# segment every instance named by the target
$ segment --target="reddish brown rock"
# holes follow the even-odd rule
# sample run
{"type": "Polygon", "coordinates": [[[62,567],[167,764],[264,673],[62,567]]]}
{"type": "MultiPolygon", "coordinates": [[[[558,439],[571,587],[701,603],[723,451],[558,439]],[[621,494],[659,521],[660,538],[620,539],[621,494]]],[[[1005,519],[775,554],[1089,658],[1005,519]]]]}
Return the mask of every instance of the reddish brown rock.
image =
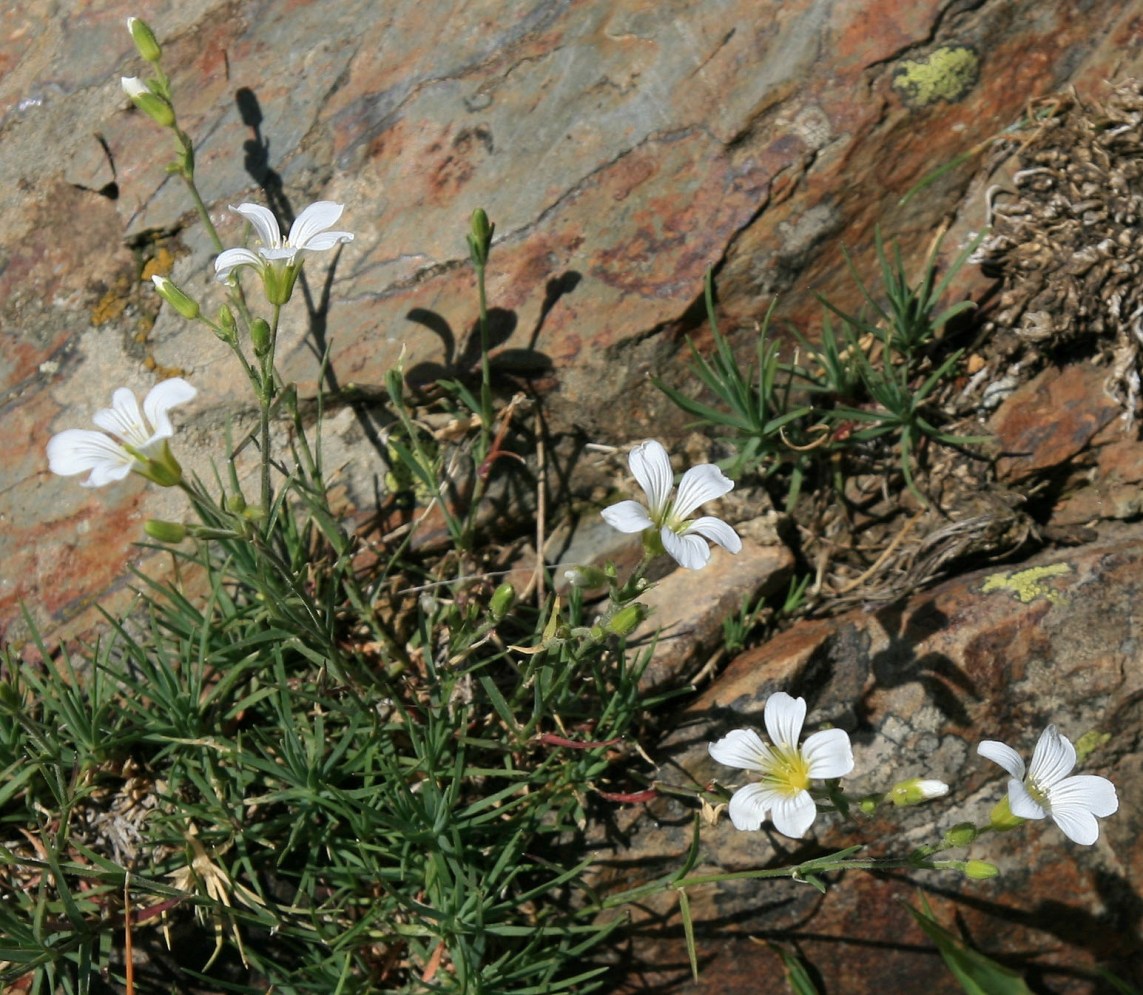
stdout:
{"type": "Polygon", "coordinates": [[[1121,411],[1118,403],[1104,392],[1105,371],[1089,365],[1074,365],[1062,369],[1048,368],[1007,398],[989,424],[1001,456],[996,467],[1001,480],[1018,482],[1040,472],[1062,467],[1084,450],[1099,431],[1113,422],[1121,411]]]}

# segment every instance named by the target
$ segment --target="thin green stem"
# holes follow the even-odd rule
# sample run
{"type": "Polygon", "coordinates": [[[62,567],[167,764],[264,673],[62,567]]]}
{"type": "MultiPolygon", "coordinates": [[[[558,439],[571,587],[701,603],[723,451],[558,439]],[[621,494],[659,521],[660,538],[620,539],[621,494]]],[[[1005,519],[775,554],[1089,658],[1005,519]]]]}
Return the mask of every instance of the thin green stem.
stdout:
{"type": "Polygon", "coordinates": [[[267,528],[270,527],[271,514],[270,445],[270,415],[277,388],[275,364],[276,341],[280,319],[281,305],[274,305],[268,344],[264,354],[260,359],[261,368],[259,398],[260,412],[261,506],[266,516],[267,528]]]}

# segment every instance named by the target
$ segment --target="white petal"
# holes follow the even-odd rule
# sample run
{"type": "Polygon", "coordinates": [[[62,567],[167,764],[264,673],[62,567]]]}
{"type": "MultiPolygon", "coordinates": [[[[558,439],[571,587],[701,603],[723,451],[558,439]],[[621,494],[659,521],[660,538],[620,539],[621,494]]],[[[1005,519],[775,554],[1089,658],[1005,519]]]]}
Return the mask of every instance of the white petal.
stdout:
{"type": "Polygon", "coordinates": [[[650,440],[634,447],[629,455],[629,467],[646,495],[651,515],[656,521],[660,521],[669,499],[673,483],[673,475],[668,454],[663,446],[655,440],[650,440]]]}
{"type": "Polygon", "coordinates": [[[918,792],[923,799],[928,800],[943,796],[949,793],[951,787],[946,783],[936,779],[919,779],[913,783],[914,790],[918,792]]]}
{"type": "Polygon", "coordinates": [[[287,241],[288,245],[295,248],[310,248],[310,241],[319,233],[328,229],[337,222],[343,211],[343,205],[330,201],[318,201],[305,208],[293,223],[287,241]]]}
{"type": "Polygon", "coordinates": [[[1095,775],[1077,775],[1063,779],[1048,792],[1048,799],[1053,817],[1061,807],[1080,806],[1089,810],[1096,816],[1105,817],[1115,813],[1118,809],[1118,799],[1114,785],[1109,779],[1095,775]]]}
{"type": "Polygon", "coordinates": [[[733,528],[721,520],[711,516],[704,516],[694,521],[685,529],[683,534],[697,533],[725,548],[730,552],[736,554],[741,551],[742,545],[740,538],[733,528]]]}
{"type": "Polygon", "coordinates": [[[255,230],[258,239],[263,247],[269,249],[281,247],[281,240],[280,229],[276,218],[272,212],[262,206],[250,203],[243,203],[236,207],[231,204],[230,209],[246,218],[255,230]]]}
{"type": "Polygon", "coordinates": [[[728,813],[735,828],[744,831],[758,830],[765,820],[772,804],[781,799],[775,791],[760,784],[755,783],[744,786],[734,793],[728,806],[728,813]]]}
{"type": "Polygon", "coordinates": [[[808,773],[811,778],[824,779],[843,777],[853,770],[854,762],[849,735],[843,730],[834,728],[820,731],[809,736],[802,745],[801,752],[808,764],[808,773]]]}
{"type": "Polygon", "coordinates": [[[690,513],[706,502],[719,498],[733,489],[734,483],[722,473],[718,467],[712,464],[701,464],[686,471],[681,480],[672,513],[675,518],[682,519],[689,517],[690,513]]]}
{"type": "Polygon", "coordinates": [[[228,279],[235,268],[245,265],[249,265],[261,269],[264,265],[263,258],[246,248],[234,248],[223,251],[215,260],[216,278],[220,281],[224,282],[228,279]]]}
{"type": "Polygon", "coordinates": [[[1076,750],[1068,739],[1060,734],[1055,725],[1049,725],[1042,734],[1036,745],[1028,770],[1028,778],[1044,792],[1048,792],[1051,787],[1066,778],[1074,768],[1076,761],[1076,750]]]}
{"type": "Polygon", "coordinates": [[[772,742],[780,749],[791,752],[796,751],[799,737],[803,726],[807,708],[805,699],[800,697],[795,699],[784,691],[773,693],[767,700],[764,711],[764,720],[768,734],[772,742]]]}
{"type": "Polygon", "coordinates": [[[626,533],[640,532],[654,525],[643,506],[632,500],[626,500],[603,509],[600,514],[608,524],[619,531],[626,533]]]}
{"type": "Polygon", "coordinates": [[[698,535],[679,535],[666,526],[661,529],[661,538],[665,551],[684,568],[692,570],[700,569],[706,566],[710,559],[711,554],[707,541],[698,535]]]}
{"type": "Polygon", "coordinates": [[[84,486],[98,486],[125,478],[129,473],[135,461],[124,449],[103,433],[90,430],[70,429],[53,436],[46,447],[51,471],[64,477],[91,470],[91,477],[83,482],[84,486]]]}
{"type": "Polygon", "coordinates": [[[773,802],[771,809],[771,818],[775,828],[778,832],[788,837],[800,839],[806,834],[816,817],[816,805],[809,792],[803,790],[792,796],[783,796],[773,802]]]}
{"type": "Polygon", "coordinates": [[[121,85],[126,95],[133,99],[142,95],[146,95],[151,93],[148,87],[137,77],[121,77],[121,85]]]}
{"type": "Polygon", "coordinates": [[[1058,807],[1053,805],[1050,816],[1063,833],[1075,843],[1083,845],[1092,845],[1097,841],[1099,834],[1099,827],[1095,816],[1086,808],[1082,806],[1069,806],[1058,807]]]}
{"type": "Polygon", "coordinates": [[[769,748],[753,729],[738,729],[730,732],[719,740],[708,745],[708,752],[716,762],[730,767],[761,772],[767,769],[770,756],[769,748]]]}
{"type": "Polygon", "coordinates": [[[354,234],[343,231],[328,231],[314,235],[307,240],[305,245],[297,247],[309,251],[325,251],[339,244],[353,242],[354,234]]]}
{"type": "Polygon", "coordinates": [[[1047,811],[1032,797],[1022,781],[1015,779],[1010,779],[1008,783],[1008,793],[1009,807],[1013,814],[1024,819],[1034,820],[1046,818],[1047,811]]]}
{"type": "Polygon", "coordinates": [[[281,247],[259,248],[258,253],[261,258],[267,262],[272,263],[280,262],[284,261],[288,265],[292,265],[300,251],[297,247],[282,246],[281,247]]]}
{"type": "Polygon", "coordinates": [[[184,379],[176,377],[162,381],[154,386],[145,398],[143,408],[148,421],[153,429],[151,441],[168,438],[173,434],[173,427],[167,414],[171,408],[187,402],[194,398],[197,393],[196,389],[184,379]]]}
{"type": "Polygon", "coordinates": [[[1015,750],[1003,743],[996,741],[982,741],[978,746],[977,751],[978,755],[997,763],[1013,777],[1020,781],[1024,780],[1025,768],[1023,759],[1015,750]]]}
{"type": "Polygon", "coordinates": [[[150,439],[150,428],[144,421],[136,397],[129,388],[119,388],[114,392],[111,407],[98,410],[93,417],[93,421],[98,427],[137,448],[144,448],[150,439]]]}

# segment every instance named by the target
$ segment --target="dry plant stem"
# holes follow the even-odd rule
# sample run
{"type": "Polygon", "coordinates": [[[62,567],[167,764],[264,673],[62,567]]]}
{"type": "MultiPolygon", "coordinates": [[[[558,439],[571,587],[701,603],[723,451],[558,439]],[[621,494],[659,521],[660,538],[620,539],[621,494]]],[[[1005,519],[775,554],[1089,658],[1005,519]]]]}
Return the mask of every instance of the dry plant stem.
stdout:
{"type": "Polygon", "coordinates": [[[918,514],[907,521],[873,564],[855,579],[836,589],[835,594],[845,594],[857,588],[871,577],[875,575],[892,554],[897,547],[906,537],[922,516],[918,514]]]}

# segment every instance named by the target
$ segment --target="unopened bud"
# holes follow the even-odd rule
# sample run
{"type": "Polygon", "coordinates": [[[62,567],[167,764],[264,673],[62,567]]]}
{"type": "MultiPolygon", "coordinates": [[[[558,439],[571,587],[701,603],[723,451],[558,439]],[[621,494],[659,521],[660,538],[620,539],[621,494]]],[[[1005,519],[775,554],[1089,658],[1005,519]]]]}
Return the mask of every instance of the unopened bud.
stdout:
{"type": "Polygon", "coordinates": [[[470,253],[474,266],[481,269],[486,265],[488,258],[495,225],[489,221],[487,214],[483,209],[479,208],[473,212],[470,221],[470,231],[467,237],[470,253]]]}
{"type": "Polygon", "coordinates": [[[218,338],[230,345],[234,345],[237,341],[237,326],[236,321],[230,308],[224,304],[219,308],[215,331],[218,338]]]}
{"type": "Polygon", "coordinates": [[[136,17],[128,17],[127,26],[139,55],[145,60],[153,64],[158,63],[161,57],[161,48],[152,30],[147,23],[136,17]]]}
{"type": "Polygon", "coordinates": [[[887,793],[887,798],[897,807],[916,805],[947,794],[950,786],[941,781],[933,779],[911,778],[895,784],[887,793]]]}
{"type": "Polygon", "coordinates": [[[972,823],[960,823],[946,831],[943,838],[946,843],[951,846],[966,846],[972,843],[980,833],[972,823]]]}
{"type": "Polygon", "coordinates": [[[579,566],[566,569],[564,576],[568,583],[574,587],[584,589],[593,589],[605,587],[607,583],[607,577],[604,571],[597,567],[591,566],[579,566]]]}
{"type": "Polygon", "coordinates": [[[123,90],[136,106],[155,122],[163,127],[172,127],[175,122],[174,110],[168,101],[154,92],[136,77],[122,77],[121,82],[123,90]]]}
{"type": "Polygon", "coordinates": [[[160,542],[172,544],[180,543],[187,536],[187,528],[183,525],[167,521],[155,519],[148,519],[144,525],[144,532],[150,537],[160,542]]]}
{"type": "Polygon", "coordinates": [[[200,309],[198,303],[190,298],[164,276],[154,275],[152,280],[159,295],[181,315],[190,320],[196,319],[200,313],[200,309]]]}
{"type": "Polygon", "coordinates": [[[228,510],[236,514],[243,514],[247,508],[247,503],[244,497],[240,492],[227,496],[225,504],[228,510]]]}
{"type": "Polygon", "coordinates": [[[635,630],[647,617],[648,609],[641,603],[635,602],[625,606],[617,611],[606,624],[606,630],[611,634],[621,637],[625,637],[635,630]]]}
{"type": "Polygon", "coordinates": [[[509,582],[504,582],[494,591],[489,603],[489,612],[493,622],[499,622],[505,615],[515,600],[515,589],[509,582]]]}
{"type": "Polygon", "coordinates": [[[255,318],[251,324],[251,339],[255,355],[261,358],[269,352],[271,345],[271,330],[268,322],[261,318],[255,318]]]}
{"type": "Polygon", "coordinates": [[[964,864],[963,871],[966,877],[976,880],[986,880],[998,876],[999,872],[999,868],[995,865],[984,861],[976,860],[969,860],[964,864]]]}

